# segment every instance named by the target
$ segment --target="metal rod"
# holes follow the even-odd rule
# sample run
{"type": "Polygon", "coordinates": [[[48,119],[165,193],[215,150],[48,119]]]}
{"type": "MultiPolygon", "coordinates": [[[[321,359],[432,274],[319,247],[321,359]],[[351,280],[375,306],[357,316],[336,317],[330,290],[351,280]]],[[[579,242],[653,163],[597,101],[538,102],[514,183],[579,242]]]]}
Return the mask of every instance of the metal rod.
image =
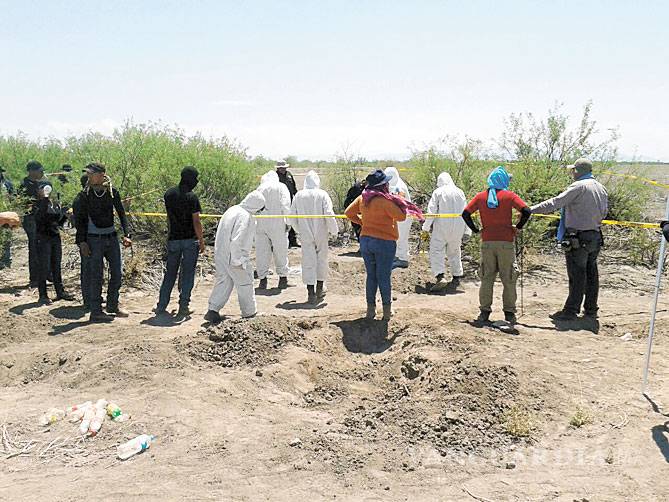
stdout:
{"type": "MultiPolygon", "coordinates": [[[[663,235],[661,233],[660,238],[661,239],[657,268],[655,286],[655,291],[652,306],[649,333],[644,368],[642,389],[642,393],[645,394],[647,390],[649,369],[655,326],[657,307],[662,277],[666,245],[666,241],[663,235]]],[[[667,204],[665,212],[665,220],[669,220],[669,195],[667,198],[667,204]]]]}

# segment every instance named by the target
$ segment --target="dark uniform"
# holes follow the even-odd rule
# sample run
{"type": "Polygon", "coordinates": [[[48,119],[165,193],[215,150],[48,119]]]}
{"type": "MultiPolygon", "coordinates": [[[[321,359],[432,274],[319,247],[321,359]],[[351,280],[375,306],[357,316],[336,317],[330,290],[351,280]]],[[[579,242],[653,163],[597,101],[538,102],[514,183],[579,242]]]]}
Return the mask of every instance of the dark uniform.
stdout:
{"type": "MultiPolygon", "coordinates": [[[[39,188],[47,185],[52,186],[49,182],[43,179],[37,180],[33,180],[29,176],[24,178],[19,189],[19,194],[25,197],[29,198],[29,203],[22,221],[22,225],[26,233],[28,239],[29,271],[29,280],[32,287],[37,286],[40,273],[40,263],[37,248],[37,241],[36,224],[34,214],[34,205],[38,197],[37,193],[39,188]]],[[[28,171],[38,171],[43,172],[43,168],[41,164],[35,161],[30,161],[27,165],[28,171]]]]}
{"type": "MultiPolygon", "coordinates": [[[[61,271],[62,253],[62,244],[59,230],[67,219],[67,215],[62,209],[59,203],[46,198],[41,198],[33,204],[33,217],[35,222],[36,238],[36,248],[39,258],[39,267],[38,286],[40,301],[49,303],[47,291],[47,275],[51,273],[57,299],[73,299],[64,290],[61,271]]],[[[47,186],[44,182],[40,187],[47,186]]]]}

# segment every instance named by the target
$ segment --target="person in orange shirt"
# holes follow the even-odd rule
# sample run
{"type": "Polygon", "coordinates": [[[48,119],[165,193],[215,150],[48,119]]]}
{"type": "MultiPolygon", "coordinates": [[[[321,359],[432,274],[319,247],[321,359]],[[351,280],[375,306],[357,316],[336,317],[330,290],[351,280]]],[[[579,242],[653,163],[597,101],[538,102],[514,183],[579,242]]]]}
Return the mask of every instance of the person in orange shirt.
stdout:
{"type": "Polygon", "coordinates": [[[381,170],[377,170],[366,176],[367,186],[361,195],[354,200],[345,210],[345,214],[348,219],[362,227],[360,235],[360,247],[366,270],[366,285],[367,319],[373,319],[376,314],[376,293],[378,288],[381,296],[383,308],[383,320],[388,321],[392,314],[391,273],[399,236],[397,222],[405,221],[408,215],[416,215],[421,221],[424,219],[421,210],[413,204],[400,197],[389,193],[389,182],[391,178],[381,170]]]}

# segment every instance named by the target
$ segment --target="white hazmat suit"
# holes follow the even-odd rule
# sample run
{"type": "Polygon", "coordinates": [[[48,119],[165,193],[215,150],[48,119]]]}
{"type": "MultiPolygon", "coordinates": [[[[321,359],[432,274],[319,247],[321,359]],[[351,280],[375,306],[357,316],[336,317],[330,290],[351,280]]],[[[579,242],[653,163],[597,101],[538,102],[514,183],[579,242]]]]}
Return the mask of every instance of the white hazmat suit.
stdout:
{"type": "Polygon", "coordinates": [[[230,207],[223,215],[219,223],[215,240],[215,257],[216,275],[214,287],[209,299],[209,310],[217,312],[226,305],[234,287],[237,291],[242,317],[250,317],[256,314],[256,303],[254,291],[253,266],[250,256],[256,230],[256,222],[253,215],[259,212],[265,205],[265,199],[259,191],[255,190],[247,195],[240,204],[230,207]]]}
{"type": "MultiPolygon", "coordinates": [[[[453,277],[463,277],[463,267],[461,259],[461,249],[462,239],[465,234],[470,235],[471,231],[460,216],[456,218],[427,218],[423,225],[423,231],[431,231],[429,254],[431,270],[435,277],[445,272],[445,259],[447,256],[453,277]]],[[[444,172],[438,176],[437,188],[432,194],[428,207],[428,214],[461,214],[466,206],[466,198],[462,190],[457,187],[448,173],[444,172]]]]}
{"type": "MultiPolygon", "coordinates": [[[[338,235],[338,226],[334,217],[330,218],[307,219],[303,218],[292,218],[288,220],[300,237],[302,254],[302,280],[305,285],[316,285],[317,281],[325,281],[328,273],[328,235],[338,235]]],[[[290,215],[330,215],[334,216],[333,205],[330,197],[326,191],[320,189],[320,179],[317,173],[313,171],[309,171],[306,176],[303,190],[298,191],[293,200],[290,215]]]]}
{"type": "MultiPolygon", "coordinates": [[[[413,218],[407,217],[403,222],[397,222],[399,237],[397,242],[396,255],[396,259],[408,262],[409,258],[409,239],[413,218]]],[[[398,171],[395,167],[388,167],[383,171],[386,175],[391,177],[389,184],[390,193],[402,195],[405,200],[411,203],[411,197],[407,185],[401,178],[398,171]]]]}
{"type": "MultiPolygon", "coordinates": [[[[258,218],[257,223],[256,248],[256,266],[259,279],[265,279],[269,271],[271,261],[273,255],[276,273],[280,277],[286,277],[289,271],[288,262],[288,238],[285,218],[258,218]]],[[[264,215],[286,215],[290,213],[291,200],[290,193],[286,185],[280,182],[278,175],[275,171],[268,171],[261,179],[261,183],[258,189],[265,198],[265,209],[259,214],[264,215]]]]}

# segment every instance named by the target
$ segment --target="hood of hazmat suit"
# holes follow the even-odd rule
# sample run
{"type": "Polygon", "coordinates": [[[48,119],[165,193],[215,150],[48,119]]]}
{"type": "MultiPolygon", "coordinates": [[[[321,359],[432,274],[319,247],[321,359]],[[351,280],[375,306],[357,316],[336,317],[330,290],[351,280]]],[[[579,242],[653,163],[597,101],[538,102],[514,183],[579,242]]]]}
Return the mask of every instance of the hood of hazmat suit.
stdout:
{"type": "Polygon", "coordinates": [[[446,218],[433,218],[427,217],[423,225],[423,230],[433,232],[433,236],[436,235],[441,238],[455,239],[460,240],[465,233],[470,234],[471,232],[465,224],[463,219],[460,216],[466,206],[466,198],[462,190],[456,186],[449,173],[443,172],[438,176],[437,183],[437,189],[433,192],[428,205],[428,214],[450,214],[458,216],[446,218]]]}
{"type": "Polygon", "coordinates": [[[222,265],[228,265],[245,268],[251,265],[251,251],[255,236],[256,224],[253,216],[265,206],[264,196],[256,189],[247,195],[240,204],[230,207],[223,215],[219,223],[215,240],[215,260],[217,268],[222,265]]]}
{"type": "Polygon", "coordinates": [[[386,175],[391,177],[389,184],[390,193],[402,195],[407,201],[411,202],[411,198],[410,193],[408,187],[404,181],[400,178],[399,171],[394,167],[389,167],[384,170],[384,172],[386,175]]]}

